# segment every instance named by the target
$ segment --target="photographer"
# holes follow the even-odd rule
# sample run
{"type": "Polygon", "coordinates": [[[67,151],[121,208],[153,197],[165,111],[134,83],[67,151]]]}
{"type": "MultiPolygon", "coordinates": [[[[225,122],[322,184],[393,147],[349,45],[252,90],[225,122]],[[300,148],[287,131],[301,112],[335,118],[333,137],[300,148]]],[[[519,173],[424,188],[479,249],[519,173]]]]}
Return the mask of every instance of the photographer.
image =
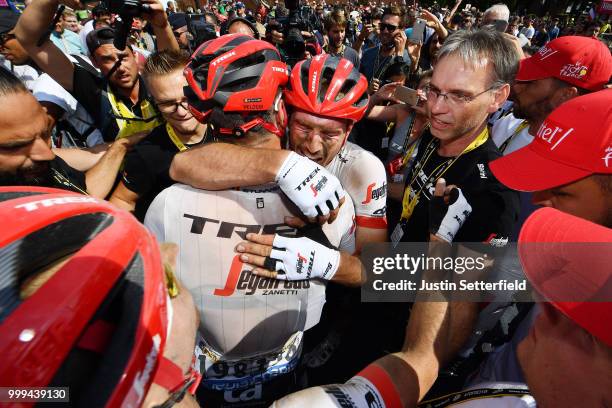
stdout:
{"type": "MultiPolygon", "coordinates": [[[[26,9],[15,28],[16,37],[39,67],[47,73],[75,97],[93,117],[97,128],[101,131],[105,141],[111,141],[115,139],[148,132],[161,123],[159,116],[138,73],[135,55],[129,46],[122,50],[115,48],[114,44],[116,33],[113,29],[107,28],[98,29],[88,34],[87,43],[92,62],[100,71],[103,77],[90,68],[71,62],[65,54],[50,41],[45,41],[39,47],[37,43],[53,19],[54,14],[59,4],[58,0],[37,0],[26,9]]],[[[142,17],[151,23],[157,38],[158,50],[179,49],[162,6],[157,0],[141,0],[142,17]]],[[[75,9],[84,8],[81,4],[72,0],[65,0],[61,2],[75,9]]]]}
{"type": "Polygon", "coordinates": [[[370,82],[374,79],[381,78],[388,66],[396,62],[402,62],[409,63],[410,59],[406,47],[406,42],[407,38],[404,32],[404,13],[399,7],[393,6],[384,10],[380,25],[380,32],[379,36],[381,45],[369,49],[364,52],[361,61],[361,66],[360,71],[370,82]]]}
{"type": "Polygon", "coordinates": [[[314,29],[310,21],[300,7],[299,0],[286,0],[285,2],[287,9],[277,6],[276,15],[275,19],[268,23],[266,34],[266,40],[276,45],[284,62],[291,66],[306,57],[306,42],[315,38],[314,29]],[[288,8],[289,14],[285,15],[288,8]]]}

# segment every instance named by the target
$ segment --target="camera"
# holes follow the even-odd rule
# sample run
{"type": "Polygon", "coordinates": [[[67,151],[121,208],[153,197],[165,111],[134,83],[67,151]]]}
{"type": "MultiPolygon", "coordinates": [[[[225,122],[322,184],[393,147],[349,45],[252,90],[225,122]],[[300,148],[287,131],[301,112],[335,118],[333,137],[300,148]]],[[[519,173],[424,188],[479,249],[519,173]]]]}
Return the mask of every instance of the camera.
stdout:
{"type": "Polygon", "coordinates": [[[293,65],[303,58],[305,50],[305,41],[300,31],[304,31],[313,32],[309,7],[300,7],[299,0],[285,0],[285,6],[289,11],[289,15],[285,17],[279,17],[273,22],[269,23],[269,28],[283,33],[284,41],[281,47],[285,55],[286,64],[293,65]]]}
{"type": "Polygon", "coordinates": [[[118,50],[124,50],[126,46],[128,38],[130,34],[133,18],[142,14],[142,12],[148,10],[148,5],[143,7],[141,0],[103,0],[99,3],[102,5],[111,13],[119,15],[119,19],[115,23],[114,28],[116,32],[115,38],[113,44],[118,50]]]}

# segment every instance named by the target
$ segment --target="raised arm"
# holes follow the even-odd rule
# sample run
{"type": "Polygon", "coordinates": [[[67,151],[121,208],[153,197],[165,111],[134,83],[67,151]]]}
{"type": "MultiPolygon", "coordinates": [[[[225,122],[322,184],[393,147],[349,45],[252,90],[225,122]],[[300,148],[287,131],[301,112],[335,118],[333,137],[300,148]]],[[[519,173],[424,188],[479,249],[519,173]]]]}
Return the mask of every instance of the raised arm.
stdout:
{"type": "Polygon", "coordinates": [[[35,0],[25,9],[15,28],[15,36],[35,63],[63,87],[68,91],[72,91],[73,87],[74,66],[67,56],[48,39],[40,46],[36,45],[46,32],[52,21],[56,11],[60,3],[58,0],[35,0]]]}
{"type": "Polygon", "coordinates": [[[221,190],[236,187],[263,184],[275,181],[276,174],[291,152],[284,150],[252,149],[224,143],[214,143],[187,150],[176,155],[173,160],[170,169],[170,176],[177,181],[198,188],[210,190],[221,190]]]}
{"type": "Polygon", "coordinates": [[[201,189],[216,190],[275,182],[294,204],[312,221],[322,222],[335,220],[339,206],[343,203],[345,193],[338,179],[323,167],[305,157],[286,150],[255,149],[220,143],[206,145],[177,154],[174,158],[170,170],[170,176],[175,180],[201,189]],[[311,185],[322,185],[315,196],[312,192],[311,185]]]}

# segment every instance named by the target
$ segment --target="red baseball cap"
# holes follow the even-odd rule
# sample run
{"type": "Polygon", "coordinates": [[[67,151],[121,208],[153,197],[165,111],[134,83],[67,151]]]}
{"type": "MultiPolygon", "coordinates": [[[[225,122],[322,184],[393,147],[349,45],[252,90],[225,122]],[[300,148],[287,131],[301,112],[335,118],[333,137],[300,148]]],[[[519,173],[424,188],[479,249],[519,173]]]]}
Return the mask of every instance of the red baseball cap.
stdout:
{"type": "Polygon", "coordinates": [[[612,229],[591,222],[550,208],[542,208],[533,213],[524,223],[519,236],[519,254],[526,276],[537,292],[567,317],[607,345],[612,347],[612,269],[609,262],[612,257],[612,229]]]}
{"type": "Polygon", "coordinates": [[[546,118],[540,127],[533,141],[528,145],[512,153],[491,162],[490,168],[495,176],[505,185],[518,191],[540,191],[567,184],[597,173],[604,174],[612,174],[612,90],[605,90],[574,98],[561,105],[546,118]]]}
{"type": "Polygon", "coordinates": [[[589,37],[565,36],[556,39],[543,46],[532,57],[521,60],[519,70],[516,77],[516,81],[530,81],[552,77],[585,89],[593,91],[601,90],[609,82],[612,75],[612,57],[610,51],[601,41],[589,37]]]}

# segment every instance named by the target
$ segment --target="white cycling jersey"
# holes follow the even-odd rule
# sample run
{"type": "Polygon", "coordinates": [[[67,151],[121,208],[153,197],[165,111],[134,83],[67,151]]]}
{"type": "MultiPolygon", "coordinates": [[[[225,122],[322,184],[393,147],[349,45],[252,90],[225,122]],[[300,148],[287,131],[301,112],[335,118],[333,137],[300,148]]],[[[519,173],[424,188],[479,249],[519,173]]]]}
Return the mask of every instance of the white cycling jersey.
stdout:
{"type": "MultiPolygon", "coordinates": [[[[292,205],[276,185],[270,185],[223,191],[205,191],[178,184],[161,191],[149,208],[144,223],[156,236],[160,242],[175,242],[179,247],[176,275],[190,291],[200,313],[200,334],[203,340],[206,375],[203,384],[217,390],[234,389],[260,382],[291,370],[297,362],[301,344],[301,333],[318,323],[325,300],[325,282],[320,280],[302,281],[282,281],[256,276],[249,272],[251,268],[241,262],[235,248],[248,232],[269,234],[280,233],[295,235],[295,230],[284,224],[284,217],[296,214],[292,205]]],[[[324,232],[332,244],[350,253],[354,252],[354,211],[352,202],[342,206],[337,220],[322,227],[324,232]]]]}
{"type": "Polygon", "coordinates": [[[337,177],[354,202],[357,225],[368,228],[387,229],[386,210],[387,180],[384,166],[380,160],[370,152],[350,142],[346,143],[326,168],[337,177]]]}

